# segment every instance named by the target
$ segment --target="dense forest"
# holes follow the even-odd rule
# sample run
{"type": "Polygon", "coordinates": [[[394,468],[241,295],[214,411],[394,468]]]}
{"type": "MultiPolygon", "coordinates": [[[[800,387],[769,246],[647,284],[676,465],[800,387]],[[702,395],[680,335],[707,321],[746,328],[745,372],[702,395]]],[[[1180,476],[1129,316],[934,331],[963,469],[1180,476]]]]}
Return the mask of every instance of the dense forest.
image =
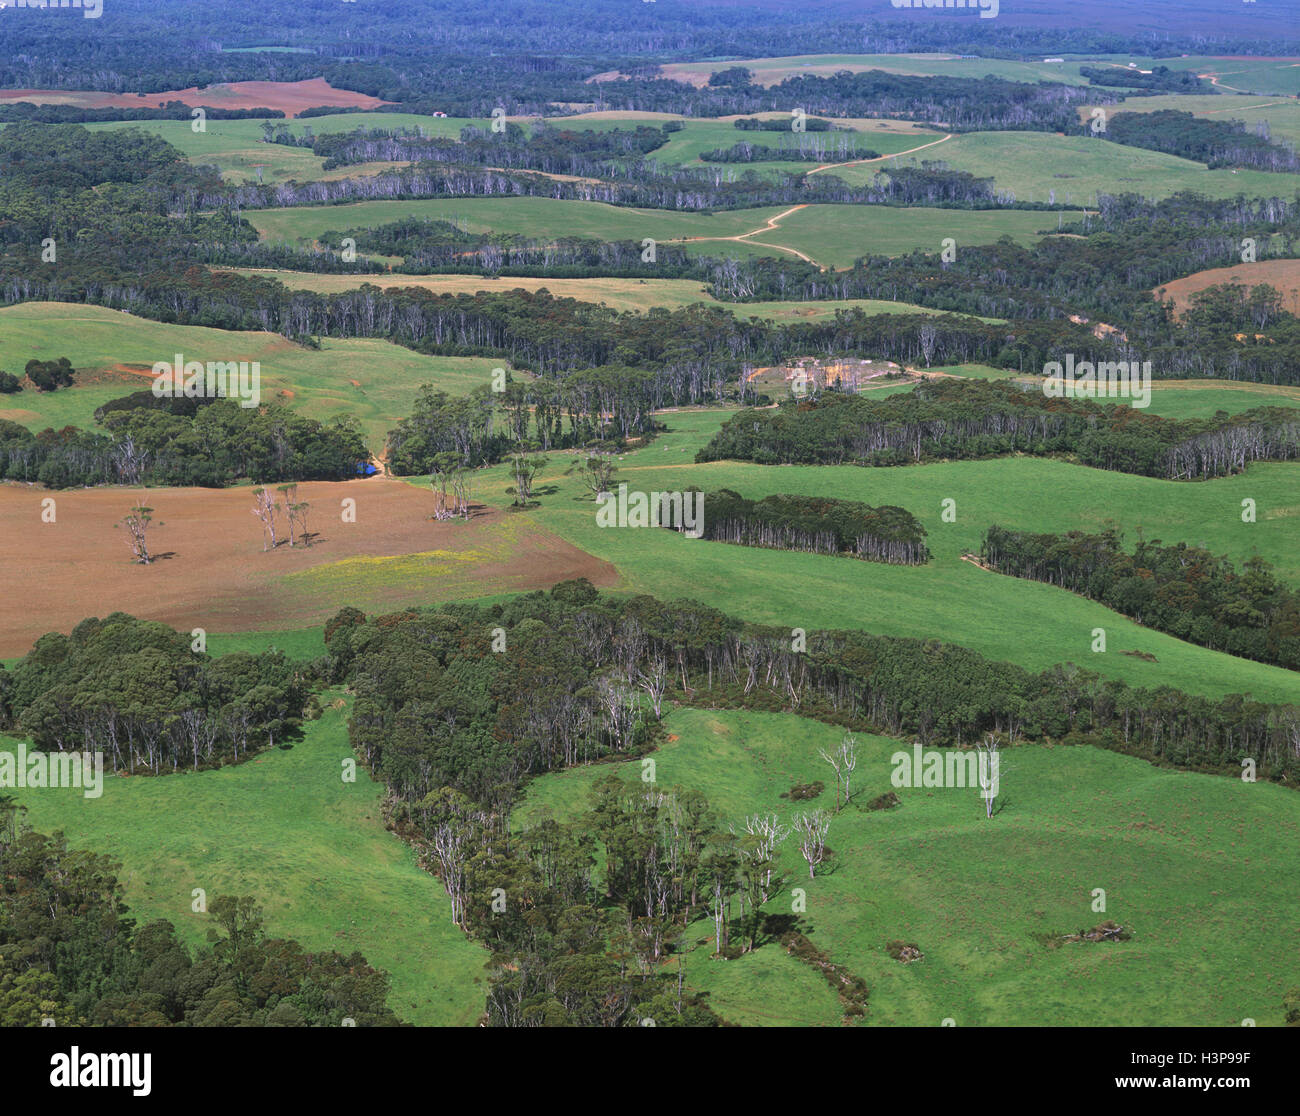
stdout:
{"type": "Polygon", "coordinates": [[[139,926],[126,912],[119,865],[106,856],[70,847],[61,833],[51,836],[33,831],[24,819],[25,809],[0,794],[0,1027],[168,1027],[338,1027],[348,1018],[357,1026],[397,1026],[399,1021],[387,1004],[389,976],[371,967],[360,953],[308,952],[296,940],[268,937],[261,908],[251,898],[217,895],[210,900],[210,946],[193,950],[180,940],[172,923],[159,919],[139,926]]]}
{"type": "Polygon", "coordinates": [[[205,769],[237,761],[292,737],[316,703],[307,673],[278,652],[234,653],[217,658],[192,650],[190,638],[163,625],[117,614],[85,620],[68,635],[49,633],[37,641],[30,652],[7,672],[0,664],[0,729],[24,732],[41,750],[62,752],[88,748],[104,752],[106,768],[115,773],[148,774],[205,769]]]}
{"type": "Polygon", "coordinates": [[[292,10],[241,8],[237,14],[193,0],[177,0],[169,6],[184,35],[158,36],[155,5],[143,0],[115,0],[110,20],[43,18],[9,21],[5,34],[10,48],[0,63],[0,87],[154,92],[240,80],[303,80],[322,76],[337,87],[357,90],[416,111],[442,110],[452,115],[487,117],[498,104],[512,115],[546,112],[554,102],[594,102],[601,108],[683,111],[699,116],[754,111],[755,90],[727,85],[699,88],[657,78],[659,62],[715,56],[750,58],[822,53],[830,42],[842,53],[936,52],[1005,58],[1125,52],[1141,55],[1295,53],[1300,44],[1286,12],[1262,10],[1230,35],[1191,12],[1157,32],[1129,29],[1123,6],[1111,5],[1104,29],[1086,18],[1065,26],[1041,26],[1004,10],[998,20],[913,18],[885,7],[868,12],[858,3],[811,1],[793,11],[760,2],[722,7],[668,2],[642,6],[619,0],[586,0],[580,5],[550,8],[542,19],[527,0],[507,0],[480,11],[450,0],[399,6],[343,8],[330,0],[306,0],[292,10]],[[594,73],[625,72],[631,80],[587,84],[594,73]],[[231,50],[280,43],[290,51],[231,50]]]}
{"type": "Polygon", "coordinates": [[[1289,173],[1300,171],[1300,162],[1293,145],[1270,142],[1267,121],[1250,132],[1242,121],[1210,119],[1175,110],[1161,110],[1153,112],[1119,112],[1109,116],[1104,137],[1111,141],[1168,153],[1205,164],[1211,169],[1222,167],[1248,167],[1265,171],[1289,173]]]}
{"type": "Polygon", "coordinates": [[[1300,669],[1300,595],[1280,582],[1266,561],[1253,556],[1239,572],[1228,559],[1184,543],[1166,546],[1158,540],[1139,541],[1132,555],[1125,552],[1120,534],[1112,529],[1102,533],[1030,534],[992,526],[984,537],[980,556],[997,572],[1043,581],[1090,597],[1144,625],[1212,649],[1293,669],[1300,669]]]}
{"type": "MultiPolygon", "coordinates": [[[[773,494],[758,500],[748,500],[733,491],[726,489],[703,494],[702,538],[736,544],[826,554],[848,554],[861,559],[897,564],[923,564],[929,557],[924,526],[907,510],[896,506],[872,507],[861,502],[790,494],[773,494]]],[[[670,517],[659,525],[679,531],[683,526],[670,517]]]]}
{"type": "Polygon", "coordinates": [[[1121,404],[1048,398],[1038,386],[1003,382],[950,380],[922,382],[912,392],[879,399],[826,393],[816,401],[788,401],[774,410],[745,410],[731,417],[696,457],[697,462],[731,459],[763,463],[896,465],[936,460],[976,459],[1013,453],[1066,456],[1088,466],[1174,480],[1200,480],[1237,473],[1254,460],[1294,460],[1300,452],[1300,411],[1287,407],[1262,407],[1210,419],[1172,420],[1121,404]]]}
{"type": "Polygon", "coordinates": [[[305,417],[279,402],[258,408],[246,408],[231,399],[167,400],[164,408],[151,392],[142,392],[105,404],[98,413],[103,429],[96,431],[71,427],[34,433],[17,423],[0,419],[0,478],[28,482],[37,481],[53,489],[102,484],[226,487],[244,478],[261,483],[351,479],[371,456],[355,420],[348,416],[325,423],[305,417]]]}
{"type": "Polygon", "coordinates": [[[1171,69],[1163,65],[1154,65],[1150,71],[1145,72],[1136,67],[1120,67],[1112,64],[1095,66],[1083,65],[1079,67],[1079,74],[1087,79],[1091,85],[1121,87],[1127,90],[1138,90],[1165,93],[1188,93],[1217,95],[1219,91],[1209,82],[1190,70],[1171,69]]]}

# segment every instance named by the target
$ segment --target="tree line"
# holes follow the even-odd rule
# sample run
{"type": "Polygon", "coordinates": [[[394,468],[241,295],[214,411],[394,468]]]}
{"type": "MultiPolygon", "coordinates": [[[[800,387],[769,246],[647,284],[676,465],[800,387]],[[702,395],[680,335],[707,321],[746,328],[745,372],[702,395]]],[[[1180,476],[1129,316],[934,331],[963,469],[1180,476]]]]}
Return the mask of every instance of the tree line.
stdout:
{"type": "Polygon", "coordinates": [[[128,915],[118,862],[88,850],[70,847],[61,832],[52,836],[35,831],[25,820],[26,808],[0,794],[0,988],[0,1026],[189,1027],[338,1027],[348,1018],[356,1026],[397,1026],[400,1022],[388,1004],[388,974],[369,965],[361,953],[309,952],[296,940],[267,936],[262,909],[251,897],[215,895],[209,903],[208,945],[192,949],[179,938],[172,922],[160,918],[141,925],[128,915]]]}
{"type": "Polygon", "coordinates": [[[1037,386],[1003,382],[950,380],[923,382],[910,392],[879,399],[828,392],[814,401],[788,401],[774,410],[745,410],[731,417],[696,456],[696,461],[746,460],[764,464],[792,463],[885,466],[936,460],[975,459],[1010,454],[1061,455],[1093,467],[1176,480],[1201,480],[1238,473],[1254,460],[1294,460],[1300,452],[1300,412],[1290,407],[1263,407],[1207,419],[1171,420],[1124,405],[1080,399],[1051,399],[1037,386]]]}
{"type": "MultiPolygon", "coordinates": [[[[787,494],[773,494],[758,500],[749,500],[732,491],[724,489],[703,494],[703,538],[735,544],[825,554],[846,554],[866,560],[909,565],[924,564],[929,557],[924,526],[906,509],[892,505],[875,507],[855,501],[787,494]]],[[[683,528],[671,515],[659,525],[676,530],[683,528]]]]}
{"type": "Polygon", "coordinates": [[[151,392],[142,392],[104,405],[97,413],[104,429],[97,431],[68,427],[35,433],[16,423],[0,419],[0,478],[41,483],[53,489],[102,484],[225,487],[245,478],[258,483],[352,479],[371,453],[351,415],[325,423],[301,415],[279,402],[248,409],[226,398],[162,400],[170,406],[160,407],[151,392]]]}
{"type": "Polygon", "coordinates": [[[1108,118],[1105,138],[1114,142],[1164,152],[1205,164],[1211,169],[1223,167],[1246,167],[1269,172],[1294,173],[1300,169],[1300,161],[1292,145],[1274,143],[1268,138],[1266,121],[1255,131],[1248,131],[1245,123],[1238,120],[1209,119],[1186,112],[1166,109],[1153,112],[1118,112],[1108,118]]]}
{"type": "Polygon", "coordinates": [[[0,665],[0,728],[24,732],[41,751],[101,751],[107,769],[117,773],[156,775],[184,770],[197,771],[235,762],[293,737],[305,715],[320,715],[307,673],[279,652],[237,652],[214,658],[192,649],[190,638],[162,624],[115,613],[82,621],[70,634],[47,633],[8,672],[0,665]]]}
{"type": "Polygon", "coordinates": [[[1142,624],[1211,649],[1292,669],[1300,669],[1300,595],[1279,581],[1268,563],[1257,555],[1247,560],[1240,571],[1227,558],[1184,543],[1166,546],[1158,540],[1139,540],[1132,554],[1126,553],[1120,533],[1112,528],[1100,533],[1037,534],[1014,531],[995,525],[988,529],[981,545],[981,556],[996,572],[1047,582],[1096,600],[1142,624]]]}

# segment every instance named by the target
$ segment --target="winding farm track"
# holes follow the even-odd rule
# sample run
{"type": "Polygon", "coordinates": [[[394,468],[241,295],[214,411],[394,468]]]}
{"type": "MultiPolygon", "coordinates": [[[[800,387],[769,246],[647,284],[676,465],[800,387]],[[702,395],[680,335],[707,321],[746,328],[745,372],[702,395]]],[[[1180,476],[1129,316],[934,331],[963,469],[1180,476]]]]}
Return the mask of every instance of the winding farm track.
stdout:
{"type": "Polygon", "coordinates": [[[749,240],[749,238],[759,234],[778,230],[778,222],[790,214],[806,207],[808,203],[800,203],[771,218],[762,226],[743,234],[725,237],[697,237],[681,238],[671,242],[676,243],[718,241],[749,242],[765,247],[769,247],[788,252],[816,266],[820,266],[812,258],[797,250],[787,246],[749,240]]]}
{"type": "Polygon", "coordinates": [[[808,176],[828,170],[845,167],[861,165],[893,159],[931,147],[953,138],[953,134],[946,134],[939,139],[899,152],[892,154],[834,164],[821,165],[807,172],[808,176]]]}
{"type": "MultiPolygon", "coordinates": [[[[726,241],[748,243],[789,253],[825,271],[827,267],[799,250],[789,246],[750,239],[758,235],[779,230],[779,222],[794,212],[807,207],[808,203],[800,203],[767,220],[764,225],[745,233],[726,237],[692,237],[675,239],[670,243],[707,242],[726,241]]],[[[885,161],[926,149],[953,138],[953,134],[946,134],[940,138],[897,153],[841,163],[821,165],[806,172],[805,177],[828,170],[885,161]]]]}

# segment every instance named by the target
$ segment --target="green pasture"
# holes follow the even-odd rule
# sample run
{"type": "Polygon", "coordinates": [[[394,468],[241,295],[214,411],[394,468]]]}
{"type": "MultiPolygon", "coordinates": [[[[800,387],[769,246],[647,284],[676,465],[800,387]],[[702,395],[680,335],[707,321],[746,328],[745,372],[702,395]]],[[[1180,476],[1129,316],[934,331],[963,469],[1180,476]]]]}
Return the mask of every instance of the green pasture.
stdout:
{"type": "MultiPolygon", "coordinates": [[[[935,160],[982,178],[992,178],[999,190],[1012,192],[1018,201],[1045,202],[1068,206],[1095,206],[1097,193],[1133,193],[1160,199],[1184,190],[1194,190],[1212,198],[1292,196],[1296,190],[1294,176],[1252,170],[1208,169],[1202,164],[1160,152],[1114,143],[1098,136],[1067,136],[1038,132],[976,132],[961,135],[903,160],[935,160]]],[[[887,162],[838,169],[834,173],[849,183],[861,183],[891,163],[887,162]]],[[[1051,214],[1037,214],[1050,220],[1051,214]]]]}
{"type": "Polygon", "coordinates": [[[415,393],[426,382],[452,394],[467,394],[473,387],[490,383],[492,369],[503,362],[485,358],[429,357],[381,340],[322,338],[319,349],[306,348],[273,333],[229,331],[161,323],[97,306],[59,303],[23,303],[0,310],[0,367],[20,375],[28,359],[67,356],[78,372],[74,386],[47,393],[30,388],[0,398],[0,416],[35,430],[68,425],[94,426],[93,411],[107,401],[151,387],[154,362],[174,362],[177,352],[187,360],[260,362],[262,402],[282,401],[305,415],[324,421],[350,415],[358,419],[373,451],[378,452],[389,429],[410,412],[415,393]],[[111,371],[118,365],[129,365],[146,374],[111,371]]]}
{"type": "MultiPolygon", "coordinates": [[[[770,915],[792,915],[794,887],[807,894],[798,929],[871,987],[867,1025],[937,1027],[947,1018],[958,1025],[1199,1026],[1281,1025],[1283,993],[1300,981],[1293,942],[1300,919],[1300,877],[1290,868],[1300,848],[1300,797],[1288,788],[1166,769],[1094,748],[1024,746],[1002,753],[1000,810],[989,820],[975,789],[902,787],[897,808],[870,812],[864,804],[893,788],[891,756],[906,746],[883,737],[860,735],[852,802],[832,819],[827,840],[834,857],[811,880],[793,837],[782,844],[779,863],[787,884],[763,909],[770,915]],[[1060,943],[1059,938],[1109,919],[1131,929],[1132,940],[1118,943],[1060,943]],[[924,959],[906,964],[891,959],[886,944],[895,940],[917,944],[924,959]],[[1093,909],[1096,888],[1105,891],[1105,912],[1093,909]]],[[[843,730],[791,715],[679,708],[666,716],[667,739],[654,752],[656,785],[704,792],[725,827],[755,813],[789,818],[814,807],[835,809],[833,788],[808,803],[781,798],[795,783],[834,782],[817,749],[837,746],[843,730]]],[[[839,1025],[842,1009],[823,977],[770,939],[734,961],[713,960],[713,923],[706,917],[684,936],[686,980],[724,1017],[743,1024],[839,1025]]],[[[599,764],[544,776],[533,781],[516,812],[517,825],[545,809],[561,820],[579,815],[591,783],[611,769],[599,764]]],[[[623,778],[639,781],[641,765],[622,764],[623,778]]]]}
{"type": "MultiPolygon", "coordinates": [[[[253,895],[264,907],[268,934],[298,938],[308,950],[358,951],[392,976],[391,1006],[403,1020],[424,1025],[472,1025],[483,1008],[482,968],[487,955],[451,923],[449,900],[440,882],[418,866],[415,853],[384,828],[381,786],[360,769],[354,783],[342,781],[343,761],[352,757],[345,726],[346,709],[327,707],[319,721],[308,723],[302,740],[221,770],[151,777],[114,777],[106,771],[102,798],[87,800],[75,789],[18,790],[15,797],[29,810],[28,822],[43,833],[63,829],[72,845],[87,847],[122,861],[120,877],[132,916],[139,921],[167,918],[193,946],[205,941],[211,921],[191,910],[193,888],[204,888],[209,901],[219,894],[253,895]]],[[[13,750],[14,741],[0,737],[0,747],[13,750]]]]}
{"type": "MultiPolygon", "coordinates": [[[[665,597],[688,596],[752,621],[813,628],[859,628],[883,634],[943,639],[1037,671],[1064,661],[1144,687],[1164,684],[1212,696],[1249,691],[1262,700],[1300,701],[1300,685],[1292,672],[1210,651],[1140,626],[1087,599],[1049,585],[992,574],[960,558],[975,550],[990,523],[1037,532],[1121,528],[1130,544],[1142,537],[1204,545],[1239,562],[1258,552],[1292,584],[1300,583],[1298,464],[1259,463],[1240,476],[1189,485],[1090,469],[1055,460],[1022,457],[876,469],[851,466],[763,466],[729,461],[696,466],[692,459],[725,416],[721,412],[689,411],[664,415],[670,432],[622,458],[616,479],[635,491],[730,488],[750,498],[781,492],[821,495],[907,507],[926,525],[932,560],[923,567],[907,567],[690,539],[670,531],[597,527],[594,502],[564,470],[572,457],[557,453],[539,482],[540,506],[529,513],[540,525],[620,569],[623,590],[665,597]],[[1243,524],[1241,500],[1256,500],[1257,523],[1243,524]],[[1090,650],[1096,627],[1107,631],[1107,652],[1090,650]],[[944,500],[955,500],[956,522],[943,522],[944,500]],[[1155,663],[1120,653],[1131,649],[1153,654],[1155,663]]],[[[475,496],[490,504],[509,504],[507,470],[499,465],[478,475],[475,496]]]]}

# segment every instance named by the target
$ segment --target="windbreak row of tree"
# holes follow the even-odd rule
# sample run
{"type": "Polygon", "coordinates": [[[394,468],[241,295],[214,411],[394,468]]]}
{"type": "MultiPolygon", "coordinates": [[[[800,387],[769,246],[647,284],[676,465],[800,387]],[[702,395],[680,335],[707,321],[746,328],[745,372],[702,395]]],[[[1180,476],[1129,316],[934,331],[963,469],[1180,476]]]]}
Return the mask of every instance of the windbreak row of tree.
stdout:
{"type": "Polygon", "coordinates": [[[107,771],[155,775],[183,770],[197,771],[235,762],[292,737],[317,703],[304,670],[277,652],[236,652],[216,658],[191,650],[191,638],[162,624],[115,613],[82,621],[70,635],[48,633],[8,672],[0,665],[0,728],[24,733],[44,752],[102,751],[107,771]]]}
{"type": "Polygon", "coordinates": [[[649,438],[657,428],[652,413],[660,407],[661,385],[655,374],[634,368],[603,367],[569,373],[555,380],[508,383],[501,392],[485,386],[457,398],[425,385],[416,398],[411,414],[387,434],[388,468],[396,475],[427,475],[444,455],[450,455],[463,468],[497,463],[515,448],[549,450],[592,445],[619,446],[631,437],[649,438]]]}
{"type": "Polygon", "coordinates": [[[163,400],[168,406],[159,407],[152,392],[139,392],[101,407],[103,431],[83,430],[72,426],[35,433],[16,423],[0,419],[0,478],[41,483],[55,489],[100,484],[224,487],[246,478],[258,483],[352,479],[360,464],[369,460],[370,453],[355,420],[349,415],[326,424],[299,414],[280,403],[250,409],[225,398],[163,400]]]}
{"type": "Polygon", "coordinates": [[[210,902],[209,946],[192,949],[179,938],[172,923],[161,918],[139,926],[127,913],[118,862],[94,852],[70,847],[61,833],[50,836],[34,831],[25,821],[26,808],[0,795],[0,1027],[81,1026],[118,1027],[259,1027],[342,1026],[349,1017],[355,1026],[397,1026],[400,1022],[388,1005],[389,977],[370,966],[360,953],[307,952],[297,940],[267,937],[261,908],[249,897],[217,895],[210,902]]]}
{"type": "Polygon", "coordinates": [[[504,832],[523,777],[609,756],[632,756],[648,746],[666,701],[790,711],[856,729],[915,739],[928,746],[970,746],[988,732],[1016,741],[1087,742],[1194,769],[1239,772],[1242,757],[1254,758],[1270,779],[1282,779],[1300,772],[1300,706],[1267,706],[1237,695],[1217,701],[1168,689],[1144,690],[1066,664],[1036,674],[939,641],[876,636],[861,632],[809,632],[805,650],[796,650],[789,630],[748,624],[692,601],[600,596],[586,583],[563,583],[549,594],[535,593],[490,608],[459,604],[368,619],[346,608],[326,627],[331,679],[352,685],[357,695],[349,733],[358,752],[398,799],[413,806],[447,786],[501,815],[504,832]]]}
{"type": "Polygon", "coordinates": [[[469,166],[488,166],[510,170],[531,170],[553,174],[598,175],[614,174],[617,163],[627,159],[640,160],[665,144],[682,123],[671,123],[658,127],[640,123],[631,129],[566,129],[541,120],[529,128],[507,121],[504,131],[496,132],[469,124],[461,129],[460,140],[420,134],[417,129],[366,129],[322,134],[307,144],[314,154],[325,159],[323,170],[377,161],[412,162],[426,161],[469,166]]]}
{"type": "Polygon", "coordinates": [[[1109,65],[1090,66],[1081,64],[1078,73],[1095,86],[1121,87],[1127,90],[1136,90],[1166,93],[1191,93],[1216,95],[1220,92],[1211,82],[1198,76],[1193,69],[1172,69],[1164,65],[1154,65],[1150,71],[1109,65]]]}
{"type": "Polygon", "coordinates": [[[1144,625],[1217,651],[1300,670],[1300,595],[1277,580],[1269,563],[1257,556],[1248,559],[1239,572],[1227,558],[1183,543],[1165,547],[1159,540],[1139,541],[1132,555],[1125,552],[1121,535],[1111,528],[1097,535],[1074,531],[1061,535],[1018,532],[994,525],[987,531],[980,550],[983,558],[996,572],[1047,582],[1096,600],[1144,625]]]}
{"type": "Polygon", "coordinates": [[[194,202],[203,210],[230,207],[239,210],[339,204],[360,201],[477,197],[531,197],[598,202],[614,206],[691,212],[740,209],[801,203],[896,205],[924,204],[977,209],[1004,208],[1047,210],[1066,206],[1017,200],[1013,192],[994,189],[993,178],[980,178],[937,161],[923,161],[919,166],[888,164],[870,180],[855,186],[829,173],[810,178],[801,173],[738,171],[718,166],[677,164],[630,156],[601,165],[583,166],[571,162],[564,173],[603,177],[558,178],[532,170],[499,170],[491,166],[426,161],[366,176],[267,184],[222,185],[200,195],[194,202]]]}
{"type": "Polygon", "coordinates": [[[179,101],[166,101],[159,107],[122,107],[92,108],[69,104],[54,104],[19,101],[0,106],[0,123],[76,124],[154,120],[194,120],[195,107],[202,107],[206,120],[223,120],[285,118],[282,110],[261,107],[257,108],[235,109],[212,106],[195,106],[179,101]]]}
{"type": "Polygon", "coordinates": [[[1124,144],[1164,152],[1205,164],[1211,169],[1223,167],[1248,167],[1264,171],[1294,173],[1300,169],[1300,161],[1292,144],[1271,143],[1267,121],[1261,121],[1251,132],[1241,120],[1210,119],[1175,110],[1161,110],[1153,112],[1118,112],[1108,118],[1105,139],[1124,144]]]}
{"type": "Polygon", "coordinates": [[[745,460],[761,463],[896,465],[936,460],[978,459],[1015,453],[1066,456],[1088,466],[1174,480],[1200,480],[1239,473],[1252,460],[1294,460],[1300,453],[1300,411],[1289,407],[1261,407],[1231,415],[1220,412],[1212,419],[1168,419],[1122,404],[1048,398],[1040,387],[1003,382],[951,380],[922,382],[911,392],[878,399],[827,393],[815,401],[788,401],[774,410],[745,410],[731,417],[696,457],[696,461],[745,460]]]}
{"type": "MultiPolygon", "coordinates": [[[[758,500],[748,500],[732,490],[725,489],[703,494],[703,538],[735,544],[825,554],[848,554],[861,559],[895,564],[922,565],[929,559],[925,527],[906,509],[893,505],[874,507],[860,502],[792,494],[773,494],[758,500]]],[[[659,524],[677,531],[683,527],[671,514],[659,524]]]]}

